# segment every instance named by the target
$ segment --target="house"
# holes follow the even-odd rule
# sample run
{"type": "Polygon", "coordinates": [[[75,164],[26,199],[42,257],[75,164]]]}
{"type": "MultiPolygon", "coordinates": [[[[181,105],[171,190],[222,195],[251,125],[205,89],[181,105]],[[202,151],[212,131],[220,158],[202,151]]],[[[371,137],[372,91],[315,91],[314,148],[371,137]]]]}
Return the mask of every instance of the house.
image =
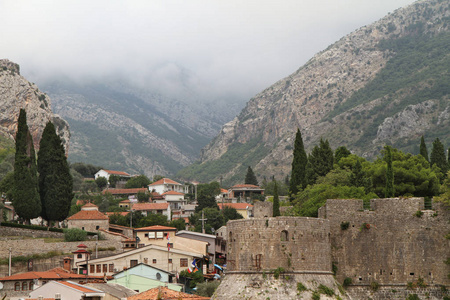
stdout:
{"type": "Polygon", "coordinates": [[[113,279],[108,281],[108,283],[113,283],[120,284],[135,291],[142,292],[146,290],[160,286],[167,286],[170,290],[181,291],[182,285],[172,283],[174,278],[174,274],[158,268],[152,267],[146,264],[141,263],[133,267],[122,271],[113,275],[113,279]]]}
{"type": "Polygon", "coordinates": [[[90,283],[85,284],[85,286],[94,288],[102,291],[106,294],[103,300],[121,300],[127,297],[129,297],[137,294],[139,293],[122,285],[110,282],[106,283],[92,283],[88,282],[90,283]]]}
{"type": "Polygon", "coordinates": [[[166,216],[168,221],[170,221],[171,217],[171,207],[169,203],[136,203],[132,205],[132,210],[141,212],[144,216],[146,216],[153,213],[158,214],[160,214],[166,216]]]}
{"type": "Polygon", "coordinates": [[[166,299],[170,300],[174,299],[179,300],[207,300],[211,298],[207,297],[204,297],[192,294],[188,294],[186,293],[174,291],[168,288],[164,287],[158,287],[151,289],[130,297],[126,300],[142,300],[144,299],[149,300],[166,299]]]}
{"type": "Polygon", "coordinates": [[[185,189],[183,185],[168,178],[164,178],[148,185],[149,191],[152,192],[156,192],[160,194],[162,194],[169,191],[173,191],[181,193],[186,193],[185,189]]]}
{"type": "Polygon", "coordinates": [[[51,298],[69,300],[101,300],[105,297],[105,293],[103,291],[90,287],[71,281],[51,281],[34,290],[29,293],[29,298],[51,298]]]}
{"type": "Polygon", "coordinates": [[[157,226],[152,226],[140,228],[135,229],[135,234],[137,237],[139,242],[139,246],[148,245],[157,245],[167,247],[170,245],[171,252],[173,248],[174,249],[184,250],[188,251],[203,254],[201,255],[206,256],[208,252],[207,251],[208,242],[197,240],[190,239],[176,235],[176,228],[156,225],[157,226]]]}
{"type": "Polygon", "coordinates": [[[101,169],[94,175],[95,180],[96,179],[100,177],[104,177],[105,178],[109,181],[110,176],[113,175],[120,177],[130,178],[131,176],[131,175],[125,172],[101,169]]]}
{"type": "Polygon", "coordinates": [[[56,268],[43,272],[30,272],[22,273],[0,278],[0,283],[4,286],[0,291],[0,299],[6,294],[10,297],[18,297],[23,298],[28,297],[29,292],[45,284],[50,281],[67,281],[84,282],[87,280],[99,280],[103,279],[103,276],[89,276],[72,273],[69,270],[61,268],[56,268]]]}
{"type": "Polygon", "coordinates": [[[236,209],[238,213],[242,215],[244,218],[245,219],[249,219],[247,218],[253,217],[253,205],[248,203],[219,203],[217,204],[220,210],[222,210],[224,206],[225,207],[230,207],[236,209]]]}
{"type": "Polygon", "coordinates": [[[95,275],[104,275],[109,276],[122,270],[127,269],[142,263],[170,272],[186,270],[188,266],[195,259],[200,261],[203,257],[203,253],[193,252],[185,250],[173,249],[168,250],[167,245],[163,246],[155,245],[148,245],[117,254],[101,258],[92,259],[87,262],[89,271],[88,274],[95,275]]]}
{"type": "Polygon", "coordinates": [[[228,190],[221,188],[220,190],[220,194],[216,196],[216,201],[218,201],[219,202],[224,200],[230,198],[230,192],[228,190]]]}
{"type": "Polygon", "coordinates": [[[109,226],[109,217],[99,211],[97,206],[91,203],[87,203],[89,204],[84,205],[79,212],[75,214],[68,218],[67,217],[68,223],[68,228],[80,228],[80,229],[93,232],[102,229],[108,230],[109,226]]]}
{"type": "Polygon", "coordinates": [[[237,184],[239,185],[235,185],[229,189],[229,196],[232,198],[247,199],[245,198],[250,197],[255,194],[260,195],[264,195],[264,189],[260,188],[259,186],[248,184],[237,184]]]}
{"type": "MultiPolygon", "coordinates": [[[[168,191],[162,194],[162,197],[163,195],[165,201],[170,204],[172,210],[180,210],[183,204],[184,205],[185,203],[184,194],[180,192],[172,191],[168,191]]],[[[156,199],[155,202],[157,202],[156,199]]]]}

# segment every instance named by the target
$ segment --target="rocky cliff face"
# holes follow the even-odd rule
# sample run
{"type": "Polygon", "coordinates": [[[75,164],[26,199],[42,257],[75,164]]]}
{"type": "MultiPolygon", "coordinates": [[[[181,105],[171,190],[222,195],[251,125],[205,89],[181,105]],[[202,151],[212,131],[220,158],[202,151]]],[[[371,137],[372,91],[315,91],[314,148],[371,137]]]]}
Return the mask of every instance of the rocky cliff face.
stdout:
{"type": "MultiPolygon", "coordinates": [[[[428,43],[443,43],[442,52],[432,62],[437,66],[448,63],[448,38],[450,6],[448,1],[419,1],[412,5],[395,11],[374,24],[360,28],[316,55],[297,71],[256,95],[235,119],[225,125],[218,136],[202,150],[201,164],[180,173],[183,177],[197,177],[219,162],[226,166],[224,179],[241,179],[236,176],[237,172],[244,174],[245,163],[253,163],[254,169],[259,176],[285,176],[289,174],[292,157],[292,148],[296,130],[301,129],[306,148],[311,149],[321,137],[328,139],[333,147],[344,145],[354,152],[369,158],[374,157],[385,143],[393,144],[405,150],[412,150],[411,141],[425,134],[431,142],[434,127],[448,125],[449,100],[448,89],[444,88],[435,93],[427,93],[428,89],[435,91],[443,78],[448,79],[448,72],[443,70],[438,74],[439,67],[425,65],[419,68],[420,57],[413,63],[411,57],[417,55],[405,53],[416,46],[409,37],[425,42],[417,45],[425,49],[428,43]],[[256,161],[242,159],[231,163],[226,161],[232,149],[255,141],[259,140],[252,149],[260,148],[251,154],[263,156],[256,161]],[[402,77],[411,76],[412,80],[398,83],[395,73],[404,67],[412,70],[402,77]],[[410,49],[398,41],[405,41],[412,44],[410,49]],[[412,61],[402,65],[402,59],[412,61]],[[393,88],[389,84],[395,81],[397,85],[393,88]],[[413,75],[423,73],[421,78],[413,75]]],[[[210,176],[217,178],[223,174],[209,172],[210,176]]],[[[439,135],[445,138],[449,137],[449,132],[439,135]]],[[[429,55],[424,51],[427,60],[429,55]]]]}
{"type": "Polygon", "coordinates": [[[23,108],[27,111],[27,123],[33,138],[34,144],[36,151],[39,149],[39,142],[43,131],[48,121],[52,121],[55,125],[56,129],[64,144],[67,152],[69,147],[70,134],[68,123],[57,115],[53,114],[51,107],[51,100],[45,93],[41,92],[36,85],[27,81],[20,73],[19,65],[3,58],[0,62],[0,135],[14,139],[17,129],[17,122],[20,109],[23,108]]]}

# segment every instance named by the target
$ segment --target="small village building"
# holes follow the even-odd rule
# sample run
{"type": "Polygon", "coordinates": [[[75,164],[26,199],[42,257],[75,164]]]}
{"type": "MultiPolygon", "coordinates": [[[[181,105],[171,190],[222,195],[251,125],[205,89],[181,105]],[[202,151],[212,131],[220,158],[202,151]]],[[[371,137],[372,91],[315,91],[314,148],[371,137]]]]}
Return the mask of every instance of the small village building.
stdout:
{"type": "Polygon", "coordinates": [[[78,248],[76,251],[72,252],[74,254],[73,259],[73,271],[74,271],[78,274],[82,274],[86,275],[87,271],[86,266],[87,262],[90,258],[91,253],[87,250],[87,246],[83,244],[80,244],[76,247],[78,248]]]}
{"type": "Polygon", "coordinates": [[[102,194],[106,194],[108,193],[116,197],[127,197],[130,199],[136,199],[137,194],[140,193],[148,193],[148,189],[146,188],[107,188],[102,191],[102,194]]]}
{"type": "MultiPolygon", "coordinates": [[[[117,233],[120,234],[129,238],[132,238],[133,236],[133,228],[125,226],[123,226],[115,224],[109,224],[109,232],[117,233]]],[[[125,217],[127,213],[128,214],[127,212],[125,215],[125,217]]]]}
{"type": "Polygon", "coordinates": [[[225,207],[228,207],[236,209],[238,213],[242,215],[244,218],[245,219],[249,219],[247,218],[253,217],[253,205],[248,203],[219,203],[217,204],[220,210],[221,210],[225,207]]]}
{"type": "Polygon", "coordinates": [[[231,199],[230,195],[230,191],[222,188],[220,190],[220,194],[216,196],[216,201],[218,202],[228,200],[230,197],[231,199]]]}
{"type": "Polygon", "coordinates": [[[85,286],[95,288],[95,289],[103,291],[105,294],[105,298],[104,296],[103,300],[122,300],[125,298],[138,294],[138,292],[128,288],[125,286],[108,281],[108,283],[94,283],[90,282],[86,284],[85,285],[85,286]]]}
{"type": "Polygon", "coordinates": [[[131,175],[125,172],[121,171],[117,171],[101,169],[94,175],[95,180],[96,179],[100,177],[104,177],[105,178],[109,181],[110,176],[113,175],[125,178],[131,178],[131,175]]]}
{"type": "Polygon", "coordinates": [[[184,193],[173,191],[169,191],[162,194],[162,197],[163,195],[165,201],[170,204],[172,210],[180,210],[185,203],[184,194],[184,193]]]}
{"type": "Polygon", "coordinates": [[[29,298],[49,298],[69,300],[104,300],[105,294],[103,291],[90,287],[71,281],[51,281],[34,290],[29,293],[29,298]]]}
{"type": "Polygon", "coordinates": [[[164,178],[148,185],[148,188],[150,192],[156,192],[162,195],[166,192],[171,191],[173,191],[181,193],[186,193],[184,185],[181,184],[168,178],[164,178]]]}
{"type": "Polygon", "coordinates": [[[91,203],[87,203],[89,204],[84,205],[79,212],[66,219],[68,220],[68,228],[79,228],[83,230],[93,232],[97,231],[101,229],[108,230],[109,226],[109,217],[99,211],[97,206],[91,203]]]}
{"type": "Polygon", "coordinates": [[[171,211],[172,211],[171,207],[169,203],[135,203],[137,204],[133,204],[132,209],[133,211],[137,211],[141,212],[144,216],[148,216],[150,214],[160,214],[166,216],[168,221],[172,220],[171,219],[171,211]]]}
{"type": "Polygon", "coordinates": [[[260,188],[259,186],[248,184],[237,184],[239,185],[235,185],[229,189],[229,194],[230,198],[245,199],[250,197],[253,195],[264,195],[264,189],[260,188]]]}

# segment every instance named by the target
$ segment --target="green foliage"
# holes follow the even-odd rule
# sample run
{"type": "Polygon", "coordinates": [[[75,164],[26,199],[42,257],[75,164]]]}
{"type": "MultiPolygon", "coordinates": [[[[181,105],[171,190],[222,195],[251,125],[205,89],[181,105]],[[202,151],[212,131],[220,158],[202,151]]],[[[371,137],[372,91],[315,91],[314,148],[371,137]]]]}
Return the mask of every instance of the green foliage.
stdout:
{"type": "Polygon", "coordinates": [[[414,215],[419,218],[421,218],[422,217],[424,213],[420,210],[416,211],[416,213],[414,215]]]}
{"type": "Polygon", "coordinates": [[[348,277],[346,277],[343,282],[343,286],[346,287],[350,286],[352,283],[352,279],[348,277]]]}
{"type": "Polygon", "coordinates": [[[297,291],[301,293],[302,292],[307,290],[307,288],[300,282],[298,282],[297,285],[297,291]]]}
{"type": "Polygon", "coordinates": [[[289,191],[289,180],[287,185],[284,181],[271,180],[273,181],[267,182],[263,182],[261,187],[264,189],[264,194],[267,195],[274,195],[274,191],[275,183],[277,184],[278,194],[280,196],[287,196],[289,191]]]}
{"type": "Polygon", "coordinates": [[[212,296],[217,288],[220,284],[220,281],[210,281],[208,282],[198,283],[196,287],[197,287],[196,294],[200,295],[198,296],[208,297],[212,297],[212,296]]]}
{"type": "Polygon", "coordinates": [[[332,272],[335,277],[336,275],[338,270],[337,263],[333,262],[332,263],[332,272]]]}
{"type": "Polygon", "coordinates": [[[148,186],[151,182],[149,178],[147,176],[143,175],[139,175],[128,180],[126,184],[125,183],[125,188],[139,188],[148,187],[148,186]]]}
{"type": "MultiPolygon", "coordinates": [[[[50,252],[42,253],[38,253],[30,255],[24,256],[15,256],[11,258],[11,263],[14,265],[19,263],[23,264],[27,263],[30,259],[45,259],[63,255],[64,253],[60,251],[48,251],[50,252]]],[[[0,259],[0,265],[6,265],[10,262],[8,258],[3,258],[5,259],[0,259]]]]}
{"type": "Polygon", "coordinates": [[[183,218],[179,218],[181,219],[178,219],[170,221],[169,226],[169,227],[173,227],[177,228],[177,231],[185,230],[186,228],[186,223],[184,219],[183,218]]]}
{"type": "Polygon", "coordinates": [[[30,219],[38,217],[41,211],[41,202],[39,198],[36,158],[32,137],[29,131],[26,120],[26,114],[25,110],[21,109],[19,114],[17,134],[16,135],[16,148],[14,170],[14,186],[12,194],[12,200],[15,211],[19,216],[29,222],[30,219]]]}
{"type": "Polygon", "coordinates": [[[285,271],[285,269],[281,267],[279,267],[273,271],[274,273],[274,275],[273,275],[275,279],[279,279],[280,275],[284,273],[285,271]]]}
{"type": "Polygon", "coordinates": [[[320,296],[319,292],[315,291],[314,291],[312,295],[312,300],[320,300],[320,296]]]}
{"type": "Polygon", "coordinates": [[[350,223],[348,222],[341,222],[340,226],[341,228],[341,230],[347,230],[349,227],[350,223]]]}
{"type": "Polygon", "coordinates": [[[197,284],[204,282],[204,278],[202,273],[199,271],[190,273],[186,270],[184,270],[180,272],[179,277],[188,278],[190,279],[190,288],[193,288],[197,286],[197,284]]]}
{"type": "Polygon", "coordinates": [[[6,195],[6,199],[11,200],[13,196],[14,186],[14,172],[9,172],[0,182],[0,193],[6,195]]]}
{"type": "Polygon", "coordinates": [[[291,176],[289,189],[289,193],[294,196],[298,193],[299,189],[302,189],[306,187],[306,174],[307,156],[304,147],[303,141],[300,130],[298,128],[297,131],[296,136],[294,144],[293,158],[291,172],[291,176]]]}
{"type": "Polygon", "coordinates": [[[150,197],[150,195],[148,193],[144,192],[138,192],[137,194],[137,198],[138,202],[148,202],[150,197]]]}
{"type": "Polygon", "coordinates": [[[195,210],[197,212],[201,211],[204,208],[218,208],[215,198],[216,196],[220,194],[220,186],[218,182],[212,182],[208,184],[199,184],[197,187],[198,205],[195,210]]]}
{"type": "Polygon", "coordinates": [[[69,166],[66,159],[64,147],[60,138],[56,133],[55,127],[52,122],[48,122],[43,132],[40,144],[38,155],[39,189],[40,197],[42,208],[41,214],[42,218],[50,221],[62,221],[68,216],[73,195],[73,181],[69,166]]]}
{"type": "Polygon", "coordinates": [[[335,158],[335,163],[338,163],[341,159],[342,158],[348,157],[351,153],[345,146],[339,146],[341,147],[336,148],[334,156],[335,158]]]}
{"type": "Polygon", "coordinates": [[[167,216],[165,216],[161,214],[148,214],[145,218],[143,215],[140,219],[137,215],[133,215],[133,222],[133,227],[139,227],[137,228],[151,226],[157,225],[166,226],[170,225],[168,223],[167,216]],[[136,224],[138,226],[134,226],[136,224]]]}
{"type": "Polygon", "coordinates": [[[273,217],[281,216],[280,215],[280,205],[279,201],[277,185],[275,181],[274,193],[273,200],[273,217]]]}
{"type": "Polygon", "coordinates": [[[419,154],[423,156],[427,161],[428,162],[429,162],[428,151],[425,143],[424,136],[421,137],[420,148],[420,152],[419,154]]]}
{"type": "Polygon", "coordinates": [[[448,166],[444,148],[443,144],[440,141],[437,137],[433,143],[430,158],[430,163],[432,166],[435,165],[439,168],[442,174],[446,174],[448,170],[448,166]]]}
{"type": "Polygon", "coordinates": [[[333,290],[333,289],[330,288],[322,284],[320,284],[318,288],[319,293],[324,294],[328,296],[333,296],[335,294],[333,290]]]}
{"type": "MultiPolygon", "coordinates": [[[[441,195],[438,195],[440,196],[433,198],[437,201],[442,202],[447,206],[445,207],[450,208],[450,170],[447,175],[447,177],[444,181],[441,187],[441,195]]],[[[450,234],[449,237],[450,239],[450,234]]]]}
{"type": "Polygon", "coordinates": [[[312,184],[316,183],[317,178],[323,176],[327,175],[333,168],[334,155],[332,150],[329,144],[328,140],[323,141],[323,139],[321,139],[318,146],[316,145],[308,157],[308,160],[306,168],[306,175],[307,183],[311,185],[312,184]]]}
{"type": "Polygon", "coordinates": [[[416,294],[409,294],[406,299],[409,300],[420,300],[420,297],[416,294]]]}
{"type": "Polygon", "coordinates": [[[69,229],[65,229],[64,232],[64,239],[66,242],[81,241],[85,241],[87,236],[87,232],[78,228],[73,228],[69,229]]]}
{"type": "Polygon", "coordinates": [[[246,174],[244,183],[258,186],[258,182],[256,176],[253,171],[251,167],[249,165],[246,174]]]}
{"type": "Polygon", "coordinates": [[[394,196],[394,173],[392,165],[391,147],[387,146],[385,147],[386,151],[385,158],[387,164],[386,175],[386,180],[385,195],[386,199],[394,196]]]}
{"type": "Polygon", "coordinates": [[[89,164],[81,163],[82,162],[78,162],[70,165],[71,168],[75,170],[83,176],[83,177],[88,178],[94,178],[94,175],[102,168],[100,167],[89,164]]]}
{"type": "Polygon", "coordinates": [[[109,184],[111,188],[115,188],[116,186],[116,184],[119,180],[120,182],[121,177],[117,175],[113,174],[112,173],[109,177],[109,184]]]}
{"type": "MultiPolygon", "coordinates": [[[[212,229],[216,230],[222,226],[225,225],[224,218],[223,214],[219,210],[215,208],[204,208],[203,213],[204,211],[204,216],[207,220],[205,222],[205,233],[212,234],[212,229]]],[[[202,217],[202,212],[200,211],[190,216],[189,219],[190,224],[194,226],[194,231],[198,232],[202,232],[202,221],[200,220],[202,217]]]]}
{"type": "Polygon", "coordinates": [[[108,180],[104,177],[98,177],[95,181],[96,184],[99,189],[101,189],[105,188],[108,184],[108,180]]]}
{"type": "Polygon", "coordinates": [[[230,220],[234,220],[243,219],[243,217],[240,213],[239,214],[235,208],[227,206],[226,206],[222,209],[222,213],[224,218],[224,226],[230,220]]]}
{"type": "Polygon", "coordinates": [[[373,281],[370,283],[370,287],[373,291],[377,291],[379,288],[379,283],[375,281],[373,281]]]}

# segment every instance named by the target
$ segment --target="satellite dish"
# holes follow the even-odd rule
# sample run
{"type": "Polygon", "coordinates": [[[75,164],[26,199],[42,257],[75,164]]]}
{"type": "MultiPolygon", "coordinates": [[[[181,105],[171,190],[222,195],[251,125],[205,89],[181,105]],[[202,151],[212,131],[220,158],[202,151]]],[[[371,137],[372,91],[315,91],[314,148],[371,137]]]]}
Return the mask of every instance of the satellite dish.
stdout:
{"type": "Polygon", "coordinates": [[[3,289],[3,283],[0,282],[0,290],[3,289]]]}

